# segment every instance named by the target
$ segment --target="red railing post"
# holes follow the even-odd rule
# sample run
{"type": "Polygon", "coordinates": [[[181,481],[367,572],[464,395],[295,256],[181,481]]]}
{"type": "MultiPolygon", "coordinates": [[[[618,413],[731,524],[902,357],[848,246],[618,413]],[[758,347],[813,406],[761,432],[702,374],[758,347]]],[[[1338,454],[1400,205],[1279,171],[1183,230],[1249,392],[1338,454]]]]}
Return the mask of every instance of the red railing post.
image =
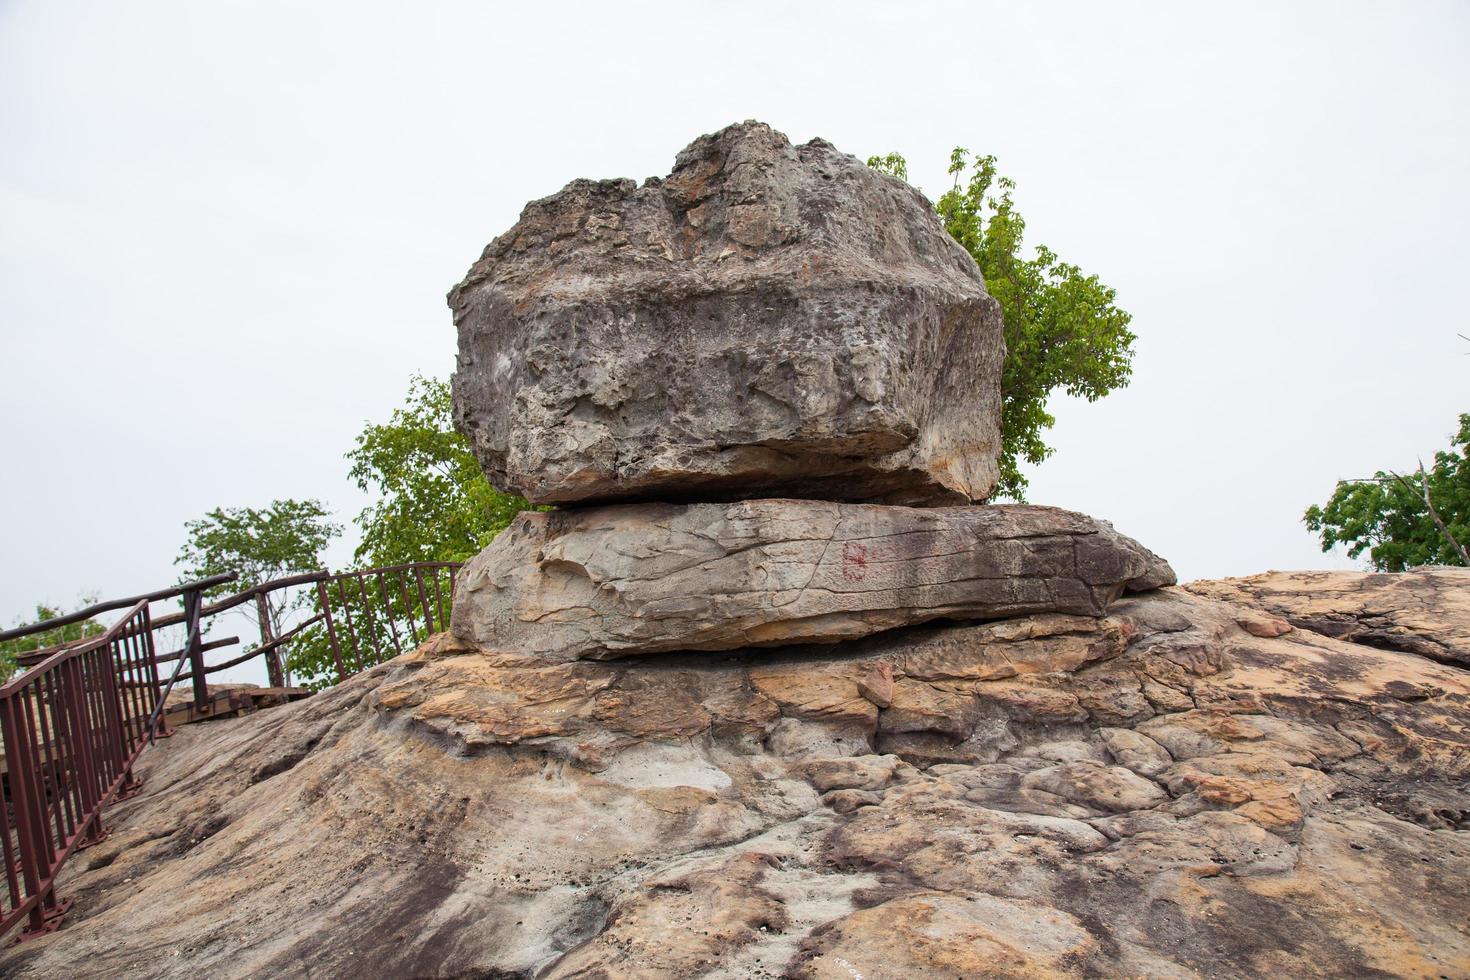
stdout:
{"type": "MultiPolygon", "coordinates": [[[[355,575],[358,582],[362,603],[362,607],[369,629],[369,635],[373,645],[374,663],[383,661],[382,645],[379,641],[377,626],[377,614],[373,609],[367,588],[364,573],[358,571],[355,575]]],[[[364,668],[360,652],[357,658],[359,671],[364,668]]]]}
{"type": "Polygon", "coordinates": [[[346,676],[340,654],[338,640],[330,607],[330,602],[324,580],[318,580],[317,585],[319,599],[323,611],[328,638],[337,672],[339,682],[345,680],[346,676]]]}
{"type": "Polygon", "coordinates": [[[186,630],[186,647],[184,653],[189,661],[195,708],[202,710],[208,702],[208,690],[199,625],[202,594],[198,589],[186,591],[183,596],[186,630]]]}
{"type": "MultiPolygon", "coordinates": [[[[38,823],[41,818],[37,801],[37,787],[32,768],[32,755],[30,749],[35,734],[24,724],[24,715],[18,702],[25,689],[20,688],[0,701],[0,730],[5,741],[11,799],[23,889],[27,897],[37,896],[41,887],[40,871],[51,863],[42,857],[47,848],[38,823]]],[[[30,911],[29,930],[40,931],[45,927],[45,917],[38,901],[30,911]]]]}
{"type": "Polygon", "coordinates": [[[85,833],[90,826],[86,821],[95,815],[95,834],[103,834],[99,803],[105,790],[105,782],[98,769],[94,740],[90,736],[92,728],[88,714],[85,693],[85,675],[81,657],[75,657],[62,665],[58,671],[65,692],[64,699],[72,730],[75,734],[74,745],[77,781],[80,787],[84,822],[78,833],[85,833]]]}
{"type": "Polygon", "coordinates": [[[434,618],[431,613],[426,596],[422,567],[414,568],[414,574],[420,607],[425,616],[425,633],[426,637],[434,633],[434,618]]]}
{"type": "MultiPolygon", "coordinates": [[[[151,720],[153,712],[158,708],[159,699],[163,696],[158,670],[151,615],[146,606],[143,611],[143,632],[149,681],[149,714],[145,721],[145,725],[151,720]]],[[[173,733],[167,729],[166,714],[159,710],[156,726],[153,731],[149,732],[149,737],[168,737],[173,733]]]]}
{"type": "Polygon", "coordinates": [[[120,658],[119,638],[98,649],[100,674],[102,675],[104,722],[108,740],[117,761],[116,771],[121,778],[119,790],[121,798],[133,795],[140,785],[133,775],[131,761],[133,745],[124,718],[124,706],[115,666],[120,658]]]}

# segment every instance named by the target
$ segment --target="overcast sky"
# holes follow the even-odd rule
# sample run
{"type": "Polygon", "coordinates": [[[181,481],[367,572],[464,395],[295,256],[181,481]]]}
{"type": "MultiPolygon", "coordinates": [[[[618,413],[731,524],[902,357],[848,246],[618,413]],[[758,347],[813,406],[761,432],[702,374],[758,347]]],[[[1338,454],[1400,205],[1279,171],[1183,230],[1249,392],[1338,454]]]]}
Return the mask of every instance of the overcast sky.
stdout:
{"type": "MultiPolygon", "coordinates": [[[[119,596],[171,583],[184,522],[215,506],[261,505],[276,497],[321,497],[347,525],[365,501],[347,482],[344,456],[366,420],[386,419],[415,371],[448,376],[456,339],[443,294],[524,205],[578,177],[662,176],[688,141],[739,119],[761,118],[801,143],[818,135],[861,157],[896,149],[909,156],[913,180],[935,197],[954,144],[998,155],[1032,236],[1115,287],[1138,336],[1133,386],[1095,405],[1057,403],[1056,457],[1033,474],[1033,499],[1105,517],[1172,561],[1183,579],[1354,563],[1320,552],[1299,516],[1343,478],[1413,463],[1446,445],[1458,412],[1470,410],[1465,280],[1470,263],[1470,7],[1463,3],[660,3],[92,2],[0,0],[0,622],[11,623],[40,600],[70,604],[84,590],[119,596]]],[[[351,537],[330,555],[335,566],[350,560],[351,537]]]]}

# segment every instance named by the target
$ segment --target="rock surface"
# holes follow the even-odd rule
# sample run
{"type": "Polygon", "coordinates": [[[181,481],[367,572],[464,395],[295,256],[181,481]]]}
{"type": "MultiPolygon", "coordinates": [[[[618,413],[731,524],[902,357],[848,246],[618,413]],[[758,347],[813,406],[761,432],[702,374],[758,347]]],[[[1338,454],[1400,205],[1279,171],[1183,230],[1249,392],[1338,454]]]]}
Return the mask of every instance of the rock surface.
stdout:
{"type": "MultiPolygon", "coordinates": [[[[1470,728],[1470,672],[1408,652],[1339,640],[1302,628],[1258,636],[1261,610],[1168,588],[1120,600],[1103,619],[1049,614],[981,625],[911,629],[833,648],[564,664],[485,650],[448,636],[304,702],[233,721],[191,726],[143,755],[144,794],[109,811],[112,838],[68,864],[61,890],[78,901],[62,931],[0,952],[0,973],[10,977],[280,977],[939,978],[1070,976],[1470,976],[1470,728]]],[[[1448,611],[1446,576],[1405,574],[1384,595],[1429,596],[1448,611]]],[[[1327,575],[1304,584],[1330,595],[1353,578],[1327,575]]],[[[1470,628],[1464,618],[1422,626],[1435,634],[1470,628]]]]}
{"type": "Polygon", "coordinates": [[[1053,508],[1020,505],[948,508],[920,508],[771,499],[719,504],[631,504],[546,513],[524,513],[460,573],[451,628],[457,635],[492,648],[560,660],[845,640],[940,618],[986,620],[1045,611],[1100,616],[1123,591],[1140,591],[1175,582],[1170,566],[1137,543],[1092,518],[1053,508]]]}
{"type": "Polygon", "coordinates": [[[453,385],[456,417],[493,485],[544,503],[645,499],[733,499],[778,495],[910,504],[957,503],[986,498],[996,481],[999,440],[999,379],[1004,350],[999,310],[971,257],[946,233],[922,194],[818,140],[797,147],[762,123],[743,123],[693,141],[663,180],[576,180],[556,195],[528,204],[516,226],[492,242],[449,298],[459,332],[459,357],[453,385]]]}
{"type": "Polygon", "coordinates": [[[1285,619],[1291,625],[1357,643],[1410,652],[1448,663],[1470,667],[1470,569],[1449,567],[1424,568],[1411,576],[1381,573],[1280,572],[1191,584],[1185,587],[1199,594],[1260,608],[1285,619]]]}

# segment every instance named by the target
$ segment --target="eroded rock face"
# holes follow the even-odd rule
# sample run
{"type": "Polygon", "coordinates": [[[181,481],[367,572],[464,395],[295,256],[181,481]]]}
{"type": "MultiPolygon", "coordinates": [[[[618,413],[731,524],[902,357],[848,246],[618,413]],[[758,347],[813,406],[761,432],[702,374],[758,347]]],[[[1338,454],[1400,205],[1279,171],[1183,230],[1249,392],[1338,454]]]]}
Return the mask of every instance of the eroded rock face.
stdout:
{"type": "Polygon", "coordinates": [[[1424,568],[1411,576],[1381,573],[1277,572],[1210,582],[1191,583],[1185,587],[1200,594],[1262,609],[1294,626],[1357,643],[1405,651],[1470,668],[1470,569],[1447,567],[1424,568]]]}
{"type": "Polygon", "coordinates": [[[917,508],[773,499],[720,504],[636,504],[522,515],[463,570],[459,578],[451,627],[457,636],[500,650],[559,660],[603,658],[684,650],[718,650],[854,639],[888,629],[939,619],[990,619],[1044,612],[1100,616],[1119,595],[1174,583],[1173,573],[1164,561],[1103,522],[1054,508],[1026,506],[917,508]]]}
{"type": "Polygon", "coordinates": [[[494,241],[449,297],[459,331],[459,357],[453,385],[456,417],[492,483],[542,504],[643,499],[734,499],[774,495],[911,504],[959,503],[987,498],[997,478],[1000,368],[1004,355],[1000,313],[971,257],[949,236],[919,192],[819,140],[797,147],[762,123],[744,123],[698,139],[678,155],[673,173],[663,180],[576,180],[556,195],[527,205],[517,225],[494,241]]]}
{"type": "MultiPolygon", "coordinates": [[[[1252,608],[1167,588],[1120,600],[1104,618],[1047,614],[981,625],[904,630],[840,647],[565,664],[492,651],[446,636],[309,700],[236,721],[190,726],[143,755],[144,794],[108,811],[113,837],[69,863],[60,888],[78,902],[61,932],[0,952],[0,973],[22,978],[315,976],[749,978],[1053,976],[1462,976],[1470,973],[1470,849],[1462,838],[1470,823],[1470,672],[1405,651],[1345,642],[1303,628],[1260,636],[1252,608]]],[[[1441,580],[1409,574],[1416,595],[1441,580]]]]}

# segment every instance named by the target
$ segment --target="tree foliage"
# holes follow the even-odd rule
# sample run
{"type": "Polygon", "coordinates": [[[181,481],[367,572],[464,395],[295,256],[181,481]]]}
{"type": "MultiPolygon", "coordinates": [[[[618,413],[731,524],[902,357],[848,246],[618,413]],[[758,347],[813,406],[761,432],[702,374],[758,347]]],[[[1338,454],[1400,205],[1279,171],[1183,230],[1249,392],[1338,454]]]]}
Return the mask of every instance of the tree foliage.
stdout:
{"type": "MultiPolygon", "coordinates": [[[[374,500],[353,519],[363,535],[354,556],[359,567],[379,567],[431,561],[464,561],[480,551],[528,504],[522,498],[497,492],[488,484],[464,437],[453,426],[449,385],[442,380],[413,376],[405,402],[384,423],[367,423],[348,454],[350,479],[374,500]]],[[[320,568],[323,548],[341,532],[318,501],[276,501],[263,511],[218,509],[188,525],[189,542],[178,560],[192,578],[234,570],[241,578],[222,592],[237,590],[273,578],[320,568]]],[[[392,629],[410,635],[409,618],[420,616],[415,591],[393,578],[385,595],[348,589],[346,596],[359,629],[369,626],[385,636],[392,629]]],[[[320,622],[301,631],[287,645],[288,666],[298,681],[318,689],[336,681],[335,665],[325,629],[320,622]]],[[[287,608],[301,608],[303,617],[321,613],[318,592],[304,588],[270,595],[274,632],[280,636],[287,608]]],[[[343,617],[336,592],[332,592],[335,615],[343,617]]]]}
{"type": "Polygon", "coordinates": [[[221,595],[251,587],[274,578],[320,569],[321,556],[327,545],[343,531],[319,500],[273,500],[266,508],[215,508],[202,518],[185,522],[188,538],[174,564],[184,566],[181,574],[183,581],[234,572],[238,577],[235,582],[214,588],[210,595],[221,595]]]}
{"type": "Polygon", "coordinates": [[[1470,544],[1470,414],[1462,414],[1449,450],[1436,452],[1433,466],[1419,473],[1401,475],[1381,470],[1368,479],[1340,481],[1326,505],[1309,507],[1302,518],[1308,529],[1319,535],[1324,553],[1340,543],[1346,546],[1349,557],[1358,558],[1367,550],[1370,564],[1377,570],[1395,572],[1422,565],[1464,565],[1455,543],[1470,544]],[[1423,497],[1426,479],[1430,500],[1448,532],[1449,538],[1436,525],[1423,497]]]}
{"type": "MultiPolygon", "coordinates": [[[[954,183],[934,205],[948,232],[975,258],[992,296],[1002,305],[1007,353],[1002,372],[1002,447],[997,494],[1023,500],[1028,483],[1020,464],[1039,464],[1054,452],[1044,437],[1056,420],[1046,406],[1055,390],[1093,402],[1129,383],[1135,336],[1128,328],[1132,316],[1115,305],[1115,291],[1039,244],[1028,258],[1023,250],[1025,222],[1013,204],[1014,182],[998,174],[994,156],[973,157],[964,147],[952,151],[948,172],[954,183]]],[[[869,166],[907,181],[907,161],[898,153],[868,159],[869,166]]]]}
{"type": "MultiPolygon", "coordinates": [[[[174,564],[182,566],[181,582],[234,572],[236,581],[212,588],[205,595],[217,598],[276,578],[318,570],[322,565],[322,552],[342,531],[319,500],[273,500],[266,508],[216,508],[199,519],[186,522],[187,540],[174,564]]],[[[279,635],[287,609],[302,602],[300,593],[290,600],[286,591],[276,591],[267,595],[273,631],[279,635]]],[[[250,607],[242,607],[243,614],[254,614],[250,607]]]]}
{"type": "MultiPolygon", "coordinates": [[[[0,642],[0,682],[9,678],[17,671],[17,657],[22,654],[45,648],[72,643],[102,634],[107,628],[93,618],[70,624],[26,636],[0,642]]],[[[66,610],[43,603],[38,603],[35,608],[35,616],[27,620],[17,620],[13,625],[17,627],[45,622],[67,614],[66,610]]],[[[97,595],[86,595],[79,600],[78,607],[82,608],[98,602],[97,595]]]]}
{"type": "MultiPolygon", "coordinates": [[[[354,555],[361,567],[381,567],[423,562],[463,562],[479,552],[528,504],[523,498],[498,492],[486,480],[465,439],[453,426],[450,387],[445,381],[414,375],[406,399],[385,423],[367,423],[348,455],[351,479],[375,500],[354,519],[363,537],[354,555]]],[[[389,572],[380,579],[375,576],[366,590],[345,586],[345,601],[351,605],[351,625],[333,597],[339,639],[349,671],[360,657],[366,667],[395,652],[387,638],[394,632],[406,643],[424,624],[413,577],[389,572]]],[[[335,664],[325,631],[320,625],[306,628],[292,643],[288,662],[299,683],[318,689],[336,682],[335,664]]],[[[444,581],[437,599],[430,588],[425,601],[447,607],[449,585],[444,581]]],[[[319,612],[319,599],[313,599],[313,612],[319,612]]]]}
{"type": "Polygon", "coordinates": [[[379,566],[424,561],[465,561],[483,549],[528,503],[521,497],[497,492],[485,478],[464,436],[453,427],[450,388],[443,380],[413,376],[406,401],[385,424],[367,424],[347,457],[351,462],[350,477],[362,491],[375,496],[375,501],[354,519],[363,534],[355,556],[364,565],[379,566]]]}

